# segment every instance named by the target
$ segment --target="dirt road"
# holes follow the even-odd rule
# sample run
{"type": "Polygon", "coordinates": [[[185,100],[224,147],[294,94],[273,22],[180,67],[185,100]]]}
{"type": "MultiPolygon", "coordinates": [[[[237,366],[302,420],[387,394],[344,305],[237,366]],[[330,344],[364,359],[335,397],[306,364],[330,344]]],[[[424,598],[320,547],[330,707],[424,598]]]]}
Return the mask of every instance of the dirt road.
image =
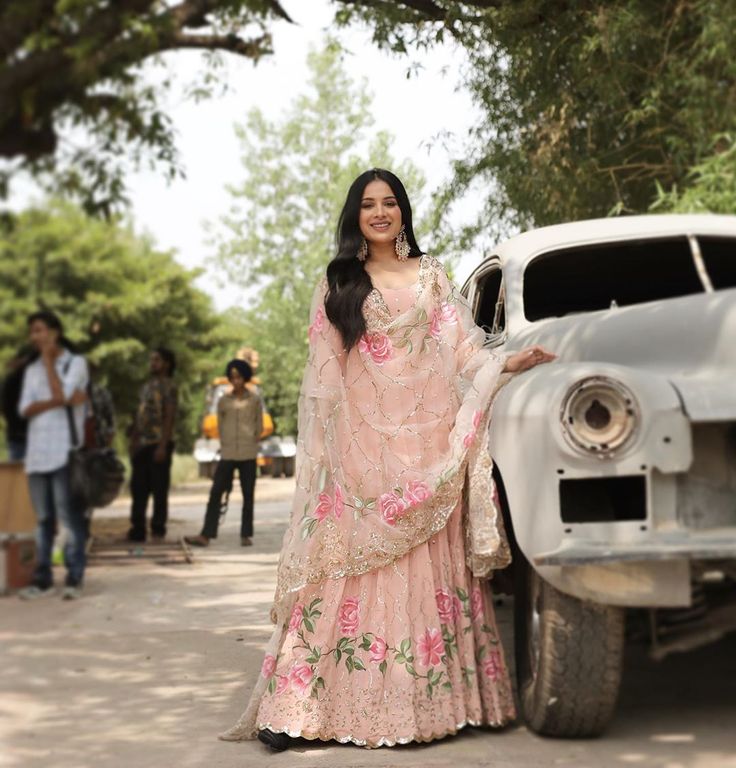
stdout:
{"type": "MultiPolygon", "coordinates": [[[[249,766],[466,766],[613,768],[736,768],[736,635],[701,651],[653,663],[640,649],[630,648],[617,719],[605,737],[594,741],[559,741],[537,738],[519,724],[497,733],[475,729],[434,744],[371,751],[333,744],[312,744],[280,755],[269,755],[258,742],[228,743],[216,740],[215,733],[234,723],[246,703],[270,628],[267,616],[273,589],[278,547],[287,517],[291,480],[259,480],[255,547],[239,547],[236,497],[216,545],[196,553],[195,564],[158,564],[134,553],[90,567],[84,598],[68,604],[55,597],[28,604],[13,597],[0,599],[0,766],[18,768],[243,768],[249,766]]],[[[202,519],[205,488],[194,488],[179,495],[172,511],[171,536],[197,532],[202,519]]],[[[124,526],[124,504],[99,516],[100,524],[124,526]]],[[[507,645],[511,649],[509,604],[497,608],[507,645]]]]}

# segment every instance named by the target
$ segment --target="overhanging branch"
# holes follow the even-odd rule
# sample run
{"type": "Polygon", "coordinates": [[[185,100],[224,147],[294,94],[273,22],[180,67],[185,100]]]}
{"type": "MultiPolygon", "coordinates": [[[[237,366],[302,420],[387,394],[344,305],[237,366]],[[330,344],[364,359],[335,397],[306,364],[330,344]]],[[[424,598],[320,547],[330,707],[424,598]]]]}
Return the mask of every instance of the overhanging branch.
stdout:
{"type": "Polygon", "coordinates": [[[171,38],[170,42],[156,52],[167,49],[181,49],[192,48],[228,51],[251,58],[256,59],[265,54],[271,53],[271,37],[268,33],[247,41],[233,34],[223,35],[208,35],[176,33],[171,38]]]}

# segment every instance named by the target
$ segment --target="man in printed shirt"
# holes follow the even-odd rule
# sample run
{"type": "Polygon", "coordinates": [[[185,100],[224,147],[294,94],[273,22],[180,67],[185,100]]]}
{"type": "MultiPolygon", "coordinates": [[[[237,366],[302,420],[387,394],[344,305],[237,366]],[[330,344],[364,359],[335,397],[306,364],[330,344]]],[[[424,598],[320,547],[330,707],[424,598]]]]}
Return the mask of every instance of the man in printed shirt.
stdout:
{"type": "Polygon", "coordinates": [[[172,459],[174,447],[173,436],[177,405],[177,388],[172,379],[176,364],[175,355],[171,350],[160,346],[150,354],[150,378],[141,389],[138,409],[130,436],[130,453],[132,466],[131,487],[132,502],[131,511],[131,527],[128,533],[128,540],[143,543],[146,539],[146,512],[149,496],[153,495],[153,512],[150,526],[153,542],[160,542],[165,538],[168,513],[168,497],[172,459]]]}
{"type": "Polygon", "coordinates": [[[25,368],[18,410],[20,415],[28,420],[27,446],[25,468],[28,478],[30,494],[37,520],[36,542],[37,562],[32,585],[21,591],[20,596],[29,599],[53,592],[52,551],[57,519],[68,532],[63,556],[67,571],[66,584],[62,596],[65,600],[80,597],[84,574],[85,562],[84,511],[72,498],[69,484],[68,455],[72,445],[70,416],[75,420],[77,439],[82,437],[88,373],[84,358],[71,352],[65,339],[61,322],[55,314],[41,310],[29,316],[28,323],[30,341],[39,356],[25,368]]]}

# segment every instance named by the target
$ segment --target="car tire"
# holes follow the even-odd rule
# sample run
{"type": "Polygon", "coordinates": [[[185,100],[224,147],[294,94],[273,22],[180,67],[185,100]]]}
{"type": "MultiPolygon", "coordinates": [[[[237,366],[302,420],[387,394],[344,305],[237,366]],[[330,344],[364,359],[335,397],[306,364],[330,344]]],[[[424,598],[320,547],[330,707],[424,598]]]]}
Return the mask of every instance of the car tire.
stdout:
{"type": "Polygon", "coordinates": [[[272,476],[275,478],[281,477],[284,471],[284,461],[283,457],[274,457],[272,460],[272,476]]]}
{"type": "Polygon", "coordinates": [[[283,466],[284,476],[288,478],[293,477],[295,473],[295,457],[285,457],[283,460],[283,466]]]}
{"type": "Polygon", "coordinates": [[[543,735],[567,738],[599,736],[613,717],[621,679],[624,641],[624,609],[581,600],[561,592],[542,579],[519,554],[515,591],[515,654],[520,705],[525,721],[532,730],[543,735]]]}

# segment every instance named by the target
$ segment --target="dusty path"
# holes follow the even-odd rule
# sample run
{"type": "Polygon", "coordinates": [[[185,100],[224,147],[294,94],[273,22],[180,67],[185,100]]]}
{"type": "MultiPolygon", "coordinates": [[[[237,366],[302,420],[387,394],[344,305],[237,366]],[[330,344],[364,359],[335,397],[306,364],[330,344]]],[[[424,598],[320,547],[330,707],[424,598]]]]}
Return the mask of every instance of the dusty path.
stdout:
{"type": "MultiPolygon", "coordinates": [[[[515,768],[558,766],[588,768],[736,768],[736,635],[700,652],[654,664],[635,648],[629,654],[618,717],[606,737],[597,741],[565,742],[536,738],[521,725],[496,733],[472,729],[436,744],[370,751],[332,744],[312,745],[280,755],[268,755],[259,743],[224,743],[214,735],[237,719],[260,667],[262,647],[270,631],[267,615],[273,590],[277,551],[288,513],[289,480],[259,480],[255,547],[240,548],[236,515],[231,510],[217,545],[198,553],[194,565],[160,565],[145,561],[91,567],[84,599],[69,604],[52,597],[29,605],[15,598],[0,598],[0,767],[25,768],[240,768],[251,766],[417,766],[501,766],[515,768]]],[[[172,511],[172,536],[198,531],[207,487],[198,486],[179,493],[172,511]]],[[[499,608],[499,621],[510,642],[510,612],[508,604],[499,608]]],[[[125,515],[125,505],[107,511],[105,517],[114,519],[125,515]]]]}

